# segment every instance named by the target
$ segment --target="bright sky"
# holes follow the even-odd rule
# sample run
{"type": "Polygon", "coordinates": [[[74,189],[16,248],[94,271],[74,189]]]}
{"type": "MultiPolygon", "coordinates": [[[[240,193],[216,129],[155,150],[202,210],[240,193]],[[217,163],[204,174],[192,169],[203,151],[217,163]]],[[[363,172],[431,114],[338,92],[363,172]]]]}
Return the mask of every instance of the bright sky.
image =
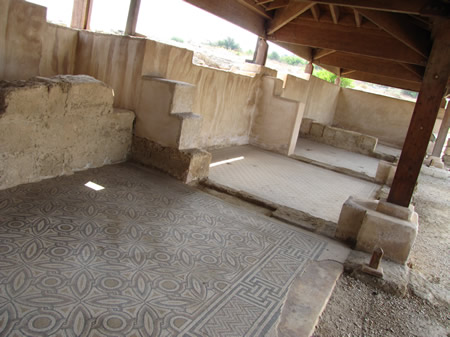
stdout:
{"type": "MultiPolygon", "coordinates": [[[[141,0],[140,15],[137,26],[137,32],[158,40],[169,40],[173,37],[178,37],[184,40],[198,43],[210,41],[214,42],[229,37],[234,38],[240,45],[243,50],[254,50],[257,39],[256,35],[198,8],[180,0],[141,0]]],[[[104,32],[121,31],[125,29],[128,12],[129,0],[94,0],[91,21],[91,29],[104,32]]],[[[70,26],[73,6],[73,0],[26,0],[48,7],[47,18],[50,22],[60,23],[70,26]]],[[[287,51],[270,43],[270,50],[275,50],[281,54],[291,54],[287,51]]]]}

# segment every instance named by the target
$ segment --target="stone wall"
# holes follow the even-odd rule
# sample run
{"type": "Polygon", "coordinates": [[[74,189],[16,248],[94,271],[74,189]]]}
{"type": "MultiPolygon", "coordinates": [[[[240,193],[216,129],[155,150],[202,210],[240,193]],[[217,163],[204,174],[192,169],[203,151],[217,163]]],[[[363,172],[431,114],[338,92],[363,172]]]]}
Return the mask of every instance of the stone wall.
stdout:
{"type": "Polygon", "coordinates": [[[35,78],[28,81],[0,81],[0,190],[21,184],[38,181],[47,178],[68,174],[80,170],[125,161],[130,150],[134,115],[131,111],[114,109],[112,90],[103,83],[87,76],[59,76],[51,78],[35,78]]]}

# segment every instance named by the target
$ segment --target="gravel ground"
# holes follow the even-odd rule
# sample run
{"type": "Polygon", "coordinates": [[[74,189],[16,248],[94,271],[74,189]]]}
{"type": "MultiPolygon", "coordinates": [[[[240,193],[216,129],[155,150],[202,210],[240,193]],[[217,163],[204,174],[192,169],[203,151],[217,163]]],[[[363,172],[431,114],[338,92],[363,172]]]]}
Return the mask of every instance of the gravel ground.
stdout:
{"type": "Polygon", "coordinates": [[[411,254],[409,266],[413,269],[417,270],[423,274],[427,280],[444,288],[450,292],[450,276],[449,278],[450,267],[450,180],[439,179],[428,176],[422,175],[419,180],[418,188],[414,198],[416,209],[419,215],[419,233],[411,254]]]}
{"type": "MultiPolygon", "coordinates": [[[[334,292],[316,328],[314,337],[342,337],[346,336],[383,337],[417,336],[424,337],[450,337],[450,304],[439,304],[434,306],[426,301],[412,295],[408,295],[403,298],[384,292],[370,285],[365,284],[347,275],[343,275],[337,284],[334,292]]],[[[419,215],[419,233],[408,265],[413,269],[423,274],[428,281],[450,292],[450,279],[449,275],[450,265],[450,181],[426,176],[421,176],[415,198],[416,210],[419,215]]]]}
{"type": "Polygon", "coordinates": [[[450,337],[450,317],[448,309],[443,306],[432,306],[425,301],[413,296],[402,298],[391,295],[378,290],[344,274],[338,282],[334,292],[321,318],[313,337],[354,337],[358,336],[371,337],[393,337],[408,336],[427,337],[450,337]]]}

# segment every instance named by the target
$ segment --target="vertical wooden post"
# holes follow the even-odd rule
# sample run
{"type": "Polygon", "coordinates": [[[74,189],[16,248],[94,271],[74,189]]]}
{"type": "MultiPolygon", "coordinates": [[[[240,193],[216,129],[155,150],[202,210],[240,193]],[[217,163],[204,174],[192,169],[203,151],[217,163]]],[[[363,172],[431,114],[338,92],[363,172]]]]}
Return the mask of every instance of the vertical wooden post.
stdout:
{"type": "Polygon", "coordinates": [[[407,134],[396,172],[387,201],[401,206],[408,207],[410,203],[417,179],[419,175],[428,144],[445,90],[450,73],[450,36],[449,31],[450,21],[446,20],[444,24],[435,25],[435,35],[432,49],[428,61],[425,73],[420,91],[407,134]]]}
{"type": "Polygon", "coordinates": [[[266,63],[268,51],[268,44],[266,40],[260,37],[258,37],[258,39],[253,59],[253,63],[256,64],[264,66],[266,63]]]}
{"type": "Polygon", "coordinates": [[[74,0],[74,4],[73,9],[71,26],[72,28],[81,29],[89,29],[92,9],[93,1],[95,0],[74,0]]]}
{"type": "Polygon", "coordinates": [[[136,31],[137,21],[138,19],[141,0],[131,0],[129,10],[127,22],[126,24],[125,35],[135,35],[136,31]]]}
{"type": "Polygon", "coordinates": [[[445,112],[439,131],[438,136],[435,143],[432,154],[432,156],[437,157],[441,157],[442,149],[446,142],[449,129],[450,125],[450,102],[449,102],[445,111],[445,112]]]}

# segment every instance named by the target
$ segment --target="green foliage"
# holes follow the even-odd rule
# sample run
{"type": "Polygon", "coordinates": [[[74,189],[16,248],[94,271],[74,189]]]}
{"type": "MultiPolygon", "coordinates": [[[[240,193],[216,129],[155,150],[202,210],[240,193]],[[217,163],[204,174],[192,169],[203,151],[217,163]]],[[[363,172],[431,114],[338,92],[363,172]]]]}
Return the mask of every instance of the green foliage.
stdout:
{"type": "Polygon", "coordinates": [[[253,55],[254,53],[254,51],[250,49],[246,51],[245,54],[246,55],[253,55]]]}
{"type": "Polygon", "coordinates": [[[239,45],[233,38],[229,37],[225,38],[227,39],[216,41],[218,42],[212,44],[226,49],[237,51],[240,51],[241,49],[239,45]]]}
{"type": "Polygon", "coordinates": [[[401,90],[402,94],[409,96],[413,98],[417,98],[418,97],[418,93],[414,91],[406,90],[402,90],[402,92],[401,90]]]}
{"type": "Polygon", "coordinates": [[[290,65],[294,66],[302,64],[303,65],[307,64],[307,62],[301,58],[300,57],[291,55],[292,56],[285,55],[281,57],[281,62],[286,63],[290,65]]]}
{"type": "Polygon", "coordinates": [[[276,51],[272,51],[268,56],[269,59],[276,61],[280,61],[281,57],[280,56],[276,51]]]}
{"type": "Polygon", "coordinates": [[[182,38],[174,36],[174,37],[171,38],[171,40],[181,43],[184,43],[184,40],[182,38]]]}
{"type": "MultiPolygon", "coordinates": [[[[327,81],[331,83],[335,83],[335,81],[337,77],[338,76],[322,68],[318,69],[320,70],[314,70],[313,75],[323,80],[327,81]]],[[[353,88],[354,86],[353,80],[346,78],[341,78],[341,81],[340,86],[346,88],[353,88]]]]}

